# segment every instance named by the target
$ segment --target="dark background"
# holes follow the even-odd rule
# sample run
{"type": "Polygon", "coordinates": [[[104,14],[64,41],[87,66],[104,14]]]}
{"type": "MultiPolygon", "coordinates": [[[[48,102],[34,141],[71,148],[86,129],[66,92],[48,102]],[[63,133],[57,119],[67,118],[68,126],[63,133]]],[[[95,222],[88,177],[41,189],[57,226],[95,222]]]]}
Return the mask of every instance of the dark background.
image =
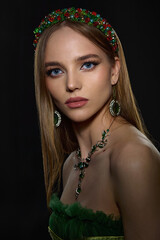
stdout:
{"type": "Polygon", "coordinates": [[[34,92],[33,66],[34,50],[32,46],[34,28],[38,26],[42,18],[50,12],[56,9],[72,6],[86,8],[99,13],[108,20],[115,29],[119,36],[123,45],[125,53],[133,90],[144,118],[146,124],[149,131],[156,140],[159,140],[160,131],[159,82],[159,22],[158,15],[159,3],[155,3],[150,1],[89,1],[44,1],[5,1],[1,7],[0,20],[0,26],[1,42],[0,46],[1,70],[1,92],[0,96],[1,108],[1,164],[0,172],[1,194],[0,213],[1,239],[22,239],[24,240],[41,239],[45,240],[50,239],[47,230],[49,213],[46,206],[40,141],[39,134],[37,113],[34,92]]]}

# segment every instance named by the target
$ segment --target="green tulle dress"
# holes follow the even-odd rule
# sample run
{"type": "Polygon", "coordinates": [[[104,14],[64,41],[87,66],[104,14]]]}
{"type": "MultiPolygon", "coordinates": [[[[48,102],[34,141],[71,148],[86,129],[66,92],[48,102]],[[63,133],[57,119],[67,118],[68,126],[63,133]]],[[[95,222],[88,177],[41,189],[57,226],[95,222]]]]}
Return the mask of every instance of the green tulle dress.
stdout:
{"type": "Polygon", "coordinates": [[[51,198],[50,205],[51,210],[52,208],[52,213],[49,219],[49,232],[53,240],[82,240],[124,240],[124,236],[123,229],[122,220],[121,218],[115,219],[113,215],[107,215],[101,211],[93,212],[93,210],[81,206],[80,202],[76,202],[70,205],[62,203],[56,194],[53,194],[51,198]]]}

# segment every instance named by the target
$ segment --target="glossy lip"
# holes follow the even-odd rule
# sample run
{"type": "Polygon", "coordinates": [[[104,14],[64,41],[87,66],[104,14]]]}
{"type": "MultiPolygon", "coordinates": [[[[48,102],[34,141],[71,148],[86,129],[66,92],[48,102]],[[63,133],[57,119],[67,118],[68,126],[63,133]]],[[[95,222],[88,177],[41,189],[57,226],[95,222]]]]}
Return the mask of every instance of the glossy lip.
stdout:
{"type": "Polygon", "coordinates": [[[65,104],[73,102],[87,101],[88,101],[88,99],[81,97],[72,97],[68,99],[67,100],[65,103],[65,104]]]}
{"type": "Polygon", "coordinates": [[[72,97],[68,99],[65,103],[69,108],[78,108],[84,106],[88,101],[88,99],[81,97],[72,97]]]}

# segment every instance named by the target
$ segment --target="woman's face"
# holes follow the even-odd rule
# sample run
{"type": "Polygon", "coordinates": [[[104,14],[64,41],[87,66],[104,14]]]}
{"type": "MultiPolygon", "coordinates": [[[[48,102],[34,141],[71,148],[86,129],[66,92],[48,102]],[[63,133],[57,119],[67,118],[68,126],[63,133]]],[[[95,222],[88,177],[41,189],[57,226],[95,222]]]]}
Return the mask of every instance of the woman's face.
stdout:
{"type": "Polygon", "coordinates": [[[75,122],[81,122],[87,120],[99,111],[105,108],[112,93],[112,86],[118,81],[119,67],[119,61],[117,58],[113,67],[108,58],[104,52],[84,36],[68,27],[63,27],[54,32],[48,40],[45,52],[45,62],[46,76],[45,74],[46,85],[54,100],[55,104],[61,112],[65,114],[68,118],[75,122]]]}

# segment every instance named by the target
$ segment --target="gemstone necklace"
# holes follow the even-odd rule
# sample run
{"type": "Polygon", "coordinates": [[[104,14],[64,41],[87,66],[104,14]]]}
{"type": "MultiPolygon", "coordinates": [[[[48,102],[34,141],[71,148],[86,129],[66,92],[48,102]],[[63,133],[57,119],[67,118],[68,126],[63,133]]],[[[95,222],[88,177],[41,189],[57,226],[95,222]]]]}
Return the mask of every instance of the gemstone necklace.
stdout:
{"type": "Polygon", "coordinates": [[[89,152],[87,157],[85,158],[81,158],[81,152],[79,147],[76,151],[76,156],[78,159],[78,164],[75,164],[74,167],[75,170],[79,170],[80,171],[78,183],[78,186],[75,191],[75,199],[77,200],[82,190],[81,188],[81,184],[83,179],[85,175],[85,169],[88,167],[91,160],[91,157],[95,151],[96,151],[100,148],[103,148],[107,143],[107,136],[109,136],[109,132],[112,125],[115,119],[116,118],[114,118],[111,123],[109,127],[105,132],[105,129],[102,133],[102,137],[101,140],[96,143],[96,144],[91,147],[91,151],[89,152]]]}

